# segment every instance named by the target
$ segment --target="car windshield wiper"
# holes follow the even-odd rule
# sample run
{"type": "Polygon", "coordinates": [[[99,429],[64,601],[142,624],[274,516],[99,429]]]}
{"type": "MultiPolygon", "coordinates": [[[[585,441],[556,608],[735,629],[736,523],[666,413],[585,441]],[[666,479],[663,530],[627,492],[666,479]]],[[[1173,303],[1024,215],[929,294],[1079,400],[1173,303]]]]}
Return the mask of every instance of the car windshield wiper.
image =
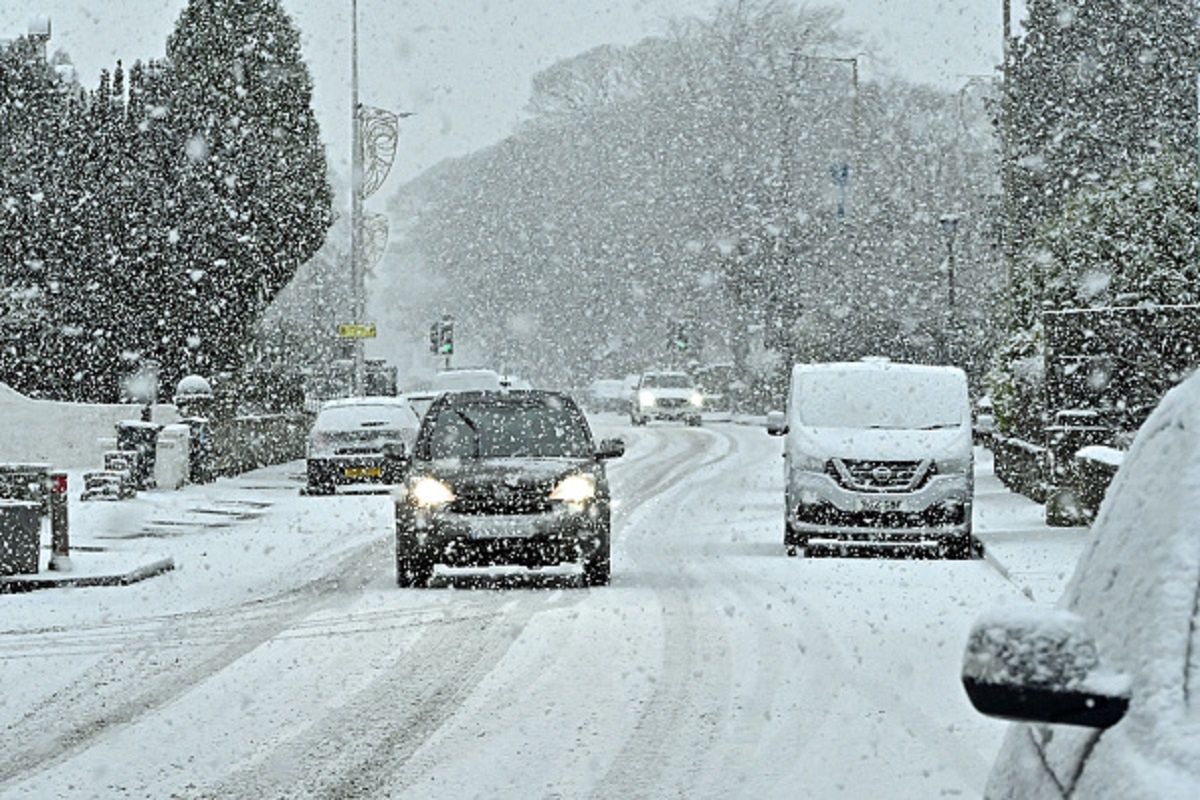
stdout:
{"type": "Polygon", "coordinates": [[[919,430],[938,430],[959,427],[959,423],[940,423],[924,426],[917,429],[919,430]]]}
{"type": "Polygon", "coordinates": [[[452,409],[455,414],[468,426],[472,433],[474,441],[474,455],[473,457],[477,459],[481,457],[481,439],[477,423],[463,412],[457,409],[452,409]]]}

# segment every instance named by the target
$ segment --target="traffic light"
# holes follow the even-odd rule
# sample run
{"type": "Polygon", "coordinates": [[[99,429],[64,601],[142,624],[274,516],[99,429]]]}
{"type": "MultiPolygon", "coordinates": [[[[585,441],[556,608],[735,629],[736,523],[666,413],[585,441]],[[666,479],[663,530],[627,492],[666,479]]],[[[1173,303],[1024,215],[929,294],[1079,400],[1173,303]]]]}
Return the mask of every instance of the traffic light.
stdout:
{"type": "Polygon", "coordinates": [[[671,327],[669,342],[669,348],[676,351],[686,351],[689,347],[690,343],[686,327],[683,323],[673,323],[671,327]]]}
{"type": "Polygon", "coordinates": [[[441,322],[433,322],[430,327],[429,339],[430,343],[430,352],[435,353],[440,353],[441,339],[441,322]]]}
{"type": "Polygon", "coordinates": [[[442,321],[440,324],[440,332],[438,354],[446,356],[453,355],[454,350],[453,335],[453,321],[442,321]]]}

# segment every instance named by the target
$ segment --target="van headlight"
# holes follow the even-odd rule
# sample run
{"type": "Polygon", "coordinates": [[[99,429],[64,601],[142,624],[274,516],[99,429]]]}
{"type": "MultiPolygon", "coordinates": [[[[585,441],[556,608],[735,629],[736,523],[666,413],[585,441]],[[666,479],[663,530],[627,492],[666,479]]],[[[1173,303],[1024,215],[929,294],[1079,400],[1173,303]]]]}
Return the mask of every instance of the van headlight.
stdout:
{"type": "Polygon", "coordinates": [[[438,508],[448,504],[457,499],[451,488],[445,483],[435,478],[426,476],[417,479],[412,483],[409,492],[409,496],[418,507],[427,509],[438,508]]]}
{"type": "Polygon", "coordinates": [[[693,406],[698,408],[703,405],[703,396],[698,392],[693,392],[690,399],[693,406]]]}
{"type": "Polygon", "coordinates": [[[596,492],[595,479],[588,475],[577,474],[568,476],[558,483],[549,496],[550,500],[563,502],[573,506],[580,506],[595,498],[596,492]]]}
{"type": "Polygon", "coordinates": [[[653,406],[656,400],[655,396],[652,392],[643,390],[639,394],[639,404],[644,407],[653,406]]]}
{"type": "Polygon", "coordinates": [[[959,457],[937,459],[934,465],[934,473],[941,475],[950,476],[971,475],[973,471],[973,456],[963,456],[959,457]]]}

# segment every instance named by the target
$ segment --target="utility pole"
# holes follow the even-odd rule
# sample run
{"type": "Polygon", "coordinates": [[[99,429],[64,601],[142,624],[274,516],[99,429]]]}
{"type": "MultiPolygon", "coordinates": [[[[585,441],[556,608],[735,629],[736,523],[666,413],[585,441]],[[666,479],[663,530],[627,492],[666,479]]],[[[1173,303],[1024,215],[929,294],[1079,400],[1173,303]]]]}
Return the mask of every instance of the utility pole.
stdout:
{"type": "Polygon", "coordinates": [[[1012,92],[1011,77],[1011,45],[1012,34],[1011,19],[1011,0],[1002,0],[1003,35],[1002,52],[1002,95],[1000,119],[1001,123],[1001,164],[1002,202],[1004,218],[1002,227],[1003,233],[1003,248],[1002,253],[1005,264],[1005,278],[1006,296],[1011,309],[1014,284],[1014,264],[1015,254],[1013,244],[1014,211],[1012,201],[1013,188],[1012,184],[1011,103],[1012,92]]]}
{"type": "MultiPolygon", "coordinates": [[[[352,310],[353,322],[357,324],[362,322],[365,316],[365,270],[361,260],[362,218],[363,155],[360,119],[358,52],[357,0],[351,0],[352,33],[351,40],[351,128],[352,134],[350,248],[352,310]]],[[[363,394],[364,384],[364,342],[361,338],[353,339],[353,391],[356,396],[363,394]]]]}

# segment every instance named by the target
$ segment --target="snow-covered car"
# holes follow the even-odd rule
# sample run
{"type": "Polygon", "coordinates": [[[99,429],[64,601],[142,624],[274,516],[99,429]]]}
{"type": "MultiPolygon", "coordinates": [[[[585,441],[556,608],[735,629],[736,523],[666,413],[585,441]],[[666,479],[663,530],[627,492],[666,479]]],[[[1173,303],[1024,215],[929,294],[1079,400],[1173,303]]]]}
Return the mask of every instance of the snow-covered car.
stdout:
{"type": "Polygon", "coordinates": [[[768,421],[768,433],[785,437],[785,548],[792,557],[802,548],[851,552],[885,549],[902,553],[967,557],[978,553],[978,544],[972,536],[973,460],[970,404],[965,373],[957,368],[866,360],[862,362],[798,365],[793,368],[786,415],[775,411],[768,421]]]}
{"type": "Polygon", "coordinates": [[[415,440],[420,420],[407,399],[397,397],[360,397],[330,401],[323,405],[310,432],[306,446],[307,477],[306,494],[332,494],[338,485],[375,484],[392,483],[399,477],[393,473],[393,465],[385,458],[384,449],[387,444],[403,444],[410,448],[415,440]]]}
{"type": "Polygon", "coordinates": [[[630,411],[632,425],[643,425],[650,421],[659,420],[682,421],[691,426],[700,426],[703,398],[693,379],[685,372],[658,371],[644,373],[638,383],[632,399],[630,411]]]}
{"type": "Polygon", "coordinates": [[[985,614],[972,629],[964,661],[963,682],[974,705],[984,713],[1013,721],[987,783],[986,798],[1021,800],[1112,797],[1127,800],[1200,797],[1200,524],[1200,375],[1172,390],[1142,427],[1105,498],[1084,551],[1057,608],[1002,609],[985,614]]]}
{"type": "Polygon", "coordinates": [[[454,369],[440,372],[435,375],[432,382],[432,390],[438,393],[447,392],[474,391],[490,391],[502,389],[501,376],[493,370],[487,369],[454,369]]]}
{"type": "Polygon", "coordinates": [[[586,585],[607,585],[610,574],[610,498],[605,461],[624,454],[621,440],[605,440],[597,448],[584,415],[569,396],[554,391],[531,391],[446,393],[439,397],[424,417],[414,449],[397,457],[407,477],[395,496],[397,582],[403,586],[426,585],[437,563],[452,566],[514,565],[536,567],[580,562],[586,585]]]}
{"type": "Polygon", "coordinates": [[[587,402],[590,410],[597,412],[623,412],[628,409],[630,396],[623,379],[599,379],[592,382],[587,392],[587,402]]]}

